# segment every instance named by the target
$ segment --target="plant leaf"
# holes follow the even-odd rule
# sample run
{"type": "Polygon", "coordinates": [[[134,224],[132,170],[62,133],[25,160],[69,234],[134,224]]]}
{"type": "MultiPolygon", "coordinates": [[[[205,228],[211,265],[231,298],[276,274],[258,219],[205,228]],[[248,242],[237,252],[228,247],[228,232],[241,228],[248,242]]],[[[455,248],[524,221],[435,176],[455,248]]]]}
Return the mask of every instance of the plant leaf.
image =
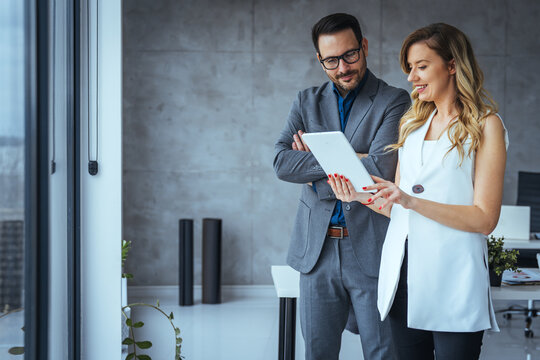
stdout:
{"type": "Polygon", "coordinates": [[[160,302],[158,298],[157,301],[157,307],[160,307],[160,302]]]}
{"type": "Polygon", "coordinates": [[[146,355],[137,355],[137,359],[142,360],[152,360],[150,356],[146,355]]]}
{"type": "Polygon", "coordinates": [[[181,344],[182,342],[182,338],[176,338],[176,344],[181,344]]]}
{"type": "Polygon", "coordinates": [[[130,360],[134,358],[135,354],[133,351],[132,353],[128,354],[128,355],[125,360],[130,360]]]}
{"type": "Polygon", "coordinates": [[[133,325],[134,328],[140,328],[144,326],[144,322],[140,321],[138,322],[137,322],[134,324],[133,325]]]}
{"type": "Polygon", "coordinates": [[[178,335],[180,334],[180,329],[179,328],[175,328],[175,334],[178,335]]]}
{"type": "Polygon", "coordinates": [[[126,321],[126,325],[131,327],[132,325],[132,323],[131,318],[127,318],[126,321]]]}
{"type": "Polygon", "coordinates": [[[25,348],[23,347],[13,347],[8,350],[9,355],[10,354],[15,355],[20,355],[24,354],[25,348]]]}
{"type": "Polygon", "coordinates": [[[134,344],[134,343],[133,339],[132,339],[128,337],[126,337],[122,342],[123,345],[130,345],[134,344]]]}
{"type": "Polygon", "coordinates": [[[139,348],[143,349],[147,349],[152,347],[152,343],[149,341],[139,341],[141,342],[136,342],[136,344],[139,348]]]}
{"type": "Polygon", "coordinates": [[[174,319],[174,316],[172,311],[169,316],[169,319],[172,320],[174,319]]]}

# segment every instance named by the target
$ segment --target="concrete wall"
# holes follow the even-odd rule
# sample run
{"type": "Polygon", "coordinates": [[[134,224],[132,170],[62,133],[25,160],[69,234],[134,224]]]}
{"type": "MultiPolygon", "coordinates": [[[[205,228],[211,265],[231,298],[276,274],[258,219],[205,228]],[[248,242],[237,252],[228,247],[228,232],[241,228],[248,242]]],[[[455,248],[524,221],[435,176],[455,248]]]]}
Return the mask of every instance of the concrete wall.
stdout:
{"type": "Polygon", "coordinates": [[[310,36],[311,26],[321,17],[334,12],[348,12],[357,16],[370,43],[367,67],[389,83],[411,90],[398,64],[398,54],[402,40],[413,30],[429,23],[443,21],[455,25],[469,35],[486,77],[486,86],[500,105],[500,111],[509,130],[511,143],[505,181],[504,204],[515,204],[518,170],[540,171],[540,149],[537,95],[540,91],[539,54],[538,48],[540,3],[534,0],[430,1],[410,0],[324,1],[320,0],[288,1],[237,0],[233,1],[153,1],[131,0],[124,3],[124,169],[124,238],[133,241],[133,249],[126,268],[136,276],[132,284],[178,284],[178,218],[195,218],[195,264],[196,284],[201,282],[201,221],[203,217],[223,217],[223,284],[271,284],[269,265],[284,263],[300,188],[277,180],[272,169],[273,145],[284,123],[297,90],[320,84],[327,79],[316,60],[310,36]]]}

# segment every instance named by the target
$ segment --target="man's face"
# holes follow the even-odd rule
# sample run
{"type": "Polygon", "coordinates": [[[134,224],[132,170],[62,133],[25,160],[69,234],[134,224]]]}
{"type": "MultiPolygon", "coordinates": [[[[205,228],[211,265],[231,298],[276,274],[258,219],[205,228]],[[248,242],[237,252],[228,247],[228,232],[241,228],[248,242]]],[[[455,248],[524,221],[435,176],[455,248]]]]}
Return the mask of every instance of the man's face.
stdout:
{"type": "Polygon", "coordinates": [[[342,96],[344,96],[350,91],[357,87],[364,75],[367,67],[366,58],[368,54],[368,43],[366,38],[362,39],[362,44],[359,44],[352,29],[347,29],[333,34],[324,34],[319,36],[318,44],[320,53],[316,55],[320,61],[329,57],[341,56],[351,50],[361,48],[359,55],[359,60],[353,64],[349,64],[342,59],[339,60],[339,66],[333,70],[328,70],[323,68],[330,80],[335,84],[342,96]]]}

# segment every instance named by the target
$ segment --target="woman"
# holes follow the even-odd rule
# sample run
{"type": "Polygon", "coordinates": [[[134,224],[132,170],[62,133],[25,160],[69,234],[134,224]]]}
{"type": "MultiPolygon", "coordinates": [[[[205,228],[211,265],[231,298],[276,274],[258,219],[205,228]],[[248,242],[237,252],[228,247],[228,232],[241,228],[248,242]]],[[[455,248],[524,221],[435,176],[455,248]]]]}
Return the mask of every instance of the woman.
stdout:
{"type": "Polygon", "coordinates": [[[389,316],[395,345],[400,359],[433,359],[435,354],[438,359],[479,359],[484,329],[498,330],[492,305],[488,273],[486,235],[492,232],[498,221],[502,198],[507,142],[506,131],[494,104],[483,87],[483,74],[478,66],[468,39],[461,31],[447,24],[438,23],[416,30],[405,39],[400,54],[401,65],[413,87],[413,105],[401,120],[398,142],[390,147],[399,153],[395,183],[372,176],[376,183],[362,189],[376,193],[357,192],[345,176],[329,176],[329,182],[338,199],[348,202],[360,201],[376,212],[391,218],[383,248],[379,278],[378,305],[382,320],[389,316]]]}

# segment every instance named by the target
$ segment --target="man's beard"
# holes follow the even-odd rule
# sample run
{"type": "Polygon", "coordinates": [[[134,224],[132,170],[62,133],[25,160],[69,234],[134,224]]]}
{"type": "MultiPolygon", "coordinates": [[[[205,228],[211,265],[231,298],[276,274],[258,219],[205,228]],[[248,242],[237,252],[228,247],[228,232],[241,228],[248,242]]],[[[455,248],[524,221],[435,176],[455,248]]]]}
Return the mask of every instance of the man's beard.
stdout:
{"type": "Polygon", "coordinates": [[[356,70],[352,71],[350,71],[346,73],[342,74],[336,76],[334,83],[339,89],[345,92],[348,92],[354,89],[358,85],[360,80],[359,77],[359,72],[356,70]],[[356,78],[353,77],[348,83],[341,83],[339,80],[344,77],[350,76],[351,75],[356,75],[356,78]]]}

